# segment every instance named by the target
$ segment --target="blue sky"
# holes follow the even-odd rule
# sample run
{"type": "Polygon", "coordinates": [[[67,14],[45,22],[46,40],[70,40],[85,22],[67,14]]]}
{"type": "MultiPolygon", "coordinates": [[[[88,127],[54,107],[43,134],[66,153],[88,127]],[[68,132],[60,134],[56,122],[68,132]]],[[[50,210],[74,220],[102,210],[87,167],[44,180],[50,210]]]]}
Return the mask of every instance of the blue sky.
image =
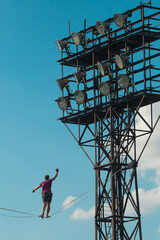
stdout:
{"type": "MultiPolygon", "coordinates": [[[[54,194],[51,212],[57,211],[68,197],[72,198],[78,196],[87,190],[92,189],[88,194],[86,200],[60,214],[56,215],[50,219],[44,221],[36,217],[27,219],[17,219],[0,216],[0,235],[2,239],[8,240],[12,239],[20,240],[52,238],[57,240],[70,239],[94,239],[94,220],[92,215],[94,204],[94,172],[93,167],[63,124],[56,119],[62,115],[55,101],[61,95],[55,80],[61,77],[60,67],[56,60],[60,58],[60,53],[56,48],[55,40],[68,36],[68,18],[71,22],[71,32],[83,29],[83,22],[86,17],[88,27],[95,24],[97,20],[104,20],[113,16],[115,12],[121,13],[138,5],[140,1],[114,0],[98,2],[94,0],[83,1],[27,0],[0,0],[0,110],[1,114],[0,121],[0,144],[1,148],[0,155],[1,166],[0,171],[1,192],[0,207],[15,209],[40,215],[42,206],[40,190],[33,194],[32,189],[42,182],[45,174],[54,175],[56,167],[60,169],[59,175],[53,185],[54,194]],[[82,217],[87,215],[89,219],[85,219],[82,217]],[[79,211],[80,216],[74,211],[79,211]],[[79,216],[76,220],[73,216],[79,216]]],[[[144,239],[160,240],[160,222],[159,218],[160,204],[158,200],[160,193],[159,185],[160,181],[160,165],[158,159],[160,152],[157,144],[160,139],[158,128],[149,145],[148,149],[143,158],[143,163],[139,167],[139,187],[142,194],[142,222],[144,239]],[[151,165],[149,157],[153,158],[151,165]],[[148,202],[144,203],[147,198],[148,202]]],[[[153,0],[157,7],[159,0],[153,0]]],[[[1,210],[0,213],[10,214],[1,210]]]]}

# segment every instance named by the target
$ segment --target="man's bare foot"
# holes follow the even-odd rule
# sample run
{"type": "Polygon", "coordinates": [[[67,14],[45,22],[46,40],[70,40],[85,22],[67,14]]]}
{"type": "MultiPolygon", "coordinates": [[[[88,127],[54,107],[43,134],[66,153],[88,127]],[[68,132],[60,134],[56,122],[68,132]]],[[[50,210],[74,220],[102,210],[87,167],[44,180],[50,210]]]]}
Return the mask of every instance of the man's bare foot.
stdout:
{"type": "Polygon", "coordinates": [[[50,218],[52,216],[46,216],[46,218],[50,218]]]}
{"type": "Polygon", "coordinates": [[[42,215],[38,216],[43,219],[45,217],[42,215]]]}

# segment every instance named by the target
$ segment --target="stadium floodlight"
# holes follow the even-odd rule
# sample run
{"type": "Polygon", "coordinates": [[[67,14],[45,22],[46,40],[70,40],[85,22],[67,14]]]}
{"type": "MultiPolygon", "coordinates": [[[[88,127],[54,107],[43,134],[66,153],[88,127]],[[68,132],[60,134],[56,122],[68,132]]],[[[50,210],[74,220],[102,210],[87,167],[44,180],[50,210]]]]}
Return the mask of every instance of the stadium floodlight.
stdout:
{"type": "Polygon", "coordinates": [[[106,96],[109,95],[110,91],[110,88],[108,83],[107,82],[103,82],[103,80],[99,85],[99,89],[102,95],[106,96]]]}
{"type": "Polygon", "coordinates": [[[78,90],[76,90],[74,94],[74,97],[78,105],[86,103],[85,102],[87,97],[86,92],[78,90]]]}
{"type": "Polygon", "coordinates": [[[116,65],[119,67],[117,68],[123,69],[124,67],[124,61],[123,57],[119,56],[120,55],[115,55],[115,59],[116,65]]]}
{"type": "Polygon", "coordinates": [[[83,81],[86,86],[86,73],[84,72],[76,72],[78,73],[73,73],[75,79],[78,85],[79,84],[80,84],[83,79],[83,81]]]}
{"type": "Polygon", "coordinates": [[[63,97],[59,97],[57,101],[59,108],[64,111],[68,109],[66,108],[68,108],[70,104],[69,99],[67,99],[63,97]]]}
{"type": "Polygon", "coordinates": [[[99,70],[102,76],[106,76],[105,75],[107,72],[109,76],[112,77],[112,75],[113,75],[110,67],[111,65],[111,63],[107,62],[108,63],[103,63],[97,62],[97,67],[99,70]]]}
{"type": "Polygon", "coordinates": [[[58,79],[56,80],[59,87],[62,92],[63,90],[63,89],[65,86],[68,90],[69,87],[68,82],[69,84],[69,80],[67,79],[58,79]]]}
{"type": "Polygon", "coordinates": [[[125,74],[120,74],[117,79],[117,82],[120,87],[124,89],[127,88],[128,88],[130,82],[130,78],[125,74]]]}
{"type": "Polygon", "coordinates": [[[96,22],[96,26],[95,26],[98,33],[102,35],[105,33],[107,28],[109,28],[110,24],[107,22],[105,23],[99,20],[96,22]]]}
{"type": "Polygon", "coordinates": [[[68,86],[69,80],[66,78],[61,78],[63,79],[58,79],[56,80],[59,87],[62,92],[64,88],[65,87],[69,95],[70,95],[70,94],[72,91],[69,86],[69,84],[68,86]]]}
{"type": "Polygon", "coordinates": [[[84,33],[79,33],[73,32],[71,35],[71,37],[73,41],[74,44],[78,46],[79,45],[84,41],[85,35],[84,33]]]}
{"type": "Polygon", "coordinates": [[[113,19],[113,20],[118,27],[122,28],[126,22],[126,21],[128,17],[128,15],[124,15],[116,13],[115,12],[113,19]]]}
{"type": "Polygon", "coordinates": [[[56,43],[58,48],[61,53],[65,47],[66,50],[68,46],[68,42],[65,40],[56,40],[56,43]]]}
{"type": "Polygon", "coordinates": [[[116,54],[115,56],[115,60],[116,64],[117,65],[119,69],[123,69],[127,64],[129,60],[129,56],[120,56],[116,54]]]}

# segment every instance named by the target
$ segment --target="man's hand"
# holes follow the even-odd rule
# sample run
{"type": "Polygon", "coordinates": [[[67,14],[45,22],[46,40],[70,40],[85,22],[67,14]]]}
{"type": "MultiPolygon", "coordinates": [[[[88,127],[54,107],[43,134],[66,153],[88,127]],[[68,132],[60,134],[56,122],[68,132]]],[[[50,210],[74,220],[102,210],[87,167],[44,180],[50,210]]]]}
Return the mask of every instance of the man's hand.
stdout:
{"type": "Polygon", "coordinates": [[[42,186],[40,185],[39,185],[31,191],[33,192],[33,193],[42,186]]]}
{"type": "Polygon", "coordinates": [[[58,167],[56,170],[57,174],[59,171],[58,167]]]}

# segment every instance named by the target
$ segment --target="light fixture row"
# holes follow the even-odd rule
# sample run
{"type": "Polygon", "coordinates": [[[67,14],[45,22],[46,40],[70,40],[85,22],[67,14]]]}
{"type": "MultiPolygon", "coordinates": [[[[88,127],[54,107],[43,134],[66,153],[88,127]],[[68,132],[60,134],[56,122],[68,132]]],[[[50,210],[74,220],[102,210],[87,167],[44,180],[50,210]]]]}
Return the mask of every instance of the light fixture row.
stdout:
{"type": "MultiPolygon", "coordinates": [[[[87,94],[85,90],[81,91],[82,90],[76,90],[74,94],[74,98],[77,104],[79,105],[83,104],[87,102],[89,103],[88,100],[87,94]]],[[[123,89],[127,89],[129,87],[130,79],[126,74],[120,74],[117,79],[117,82],[119,86],[123,89]]],[[[110,84],[107,82],[101,81],[99,85],[98,86],[99,89],[101,94],[104,96],[108,96],[110,93],[110,84]]],[[[59,108],[64,111],[64,110],[68,110],[67,109],[70,105],[69,97],[59,97],[57,101],[58,103],[59,108]]]]}
{"type": "MultiPolygon", "coordinates": [[[[96,23],[95,27],[96,31],[96,34],[98,34],[102,35],[106,33],[106,32],[110,30],[110,23],[109,21],[103,22],[99,20],[96,23]]],[[[127,14],[121,14],[115,13],[117,14],[114,14],[113,20],[116,25],[121,28],[123,28],[127,22],[127,18],[131,15],[127,14]]],[[[71,34],[71,38],[73,42],[76,46],[80,45],[85,42],[85,34],[84,32],[80,32],[78,33],[74,32],[71,34]]],[[[68,51],[69,46],[67,45],[71,42],[64,40],[56,40],[56,43],[58,48],[60,52],[64,51],[62,50],[65,49],[67,53],[68,51]]]]}
{"type": "MultiPolygon", "coordinates": [[[[97,67],[103,77],[104,76],[107,74],[110,76],[108,77],[112,77],[113,75],[111,68],[111,64],[112,66],[111,62],[101,63],[102,62],[97,62],[97,67]]],[[[122,56],[120,56],[116,54],[115,57],[115,62],[118,68],[121,70],[130,65],[129,58],[129,56],[128,55],[122,56]]]]}
{"type": "MultiPolygon", "coordinates": [[[[86,103],[88,100],[87,93],[84,91],[76,90],[74,94],[74,98],[77,104],[80,105],[86,103]]],[[[68,107],[72,108],[71,107],[70,101],[68,97],[59,97],[57,101],[59,108],[64,111],[67,110],[68,107]]]]}
{"type": "MultiPolygon", "coordinates": [[[[101,76],[105,76],[107,74],[111,79],[113,76],[113,75],[111,67],[111,63],[109,62],[104,63],[98,62],[97,63],[97,67],[101,75],[101,76]]],[[[123,56],[115,55],[115,60],[116,64],[119,69],[123,69],[127,64],[128,66],[129,60],[129,56],[123,56]]],[[[86,73],[82,71],[75,73],[74,71],[73,75],[78,85],[82,82],[83,82],[86,88],[86,73]]],[[[67,89],[68,93],[70,93],[69,84],[68,86],[69,80],[66,78],[62,78],[64,79],[58,79],[56,80],[61,91],[63,91],[64,87],[67,89]]]]}
{"type": "MultiPolygon", "coordinates": [[[[120,88],[125,89],[127,89],[129,87],[130,79],[126,74],[120,74],[117,79],[117,82],[120,87],[120,88]]],[[[108,82],[101,81],[99,85],[99,89],[100,91],[103,96],[108,96],[110,93],[110,86],[108,82]]]]}

